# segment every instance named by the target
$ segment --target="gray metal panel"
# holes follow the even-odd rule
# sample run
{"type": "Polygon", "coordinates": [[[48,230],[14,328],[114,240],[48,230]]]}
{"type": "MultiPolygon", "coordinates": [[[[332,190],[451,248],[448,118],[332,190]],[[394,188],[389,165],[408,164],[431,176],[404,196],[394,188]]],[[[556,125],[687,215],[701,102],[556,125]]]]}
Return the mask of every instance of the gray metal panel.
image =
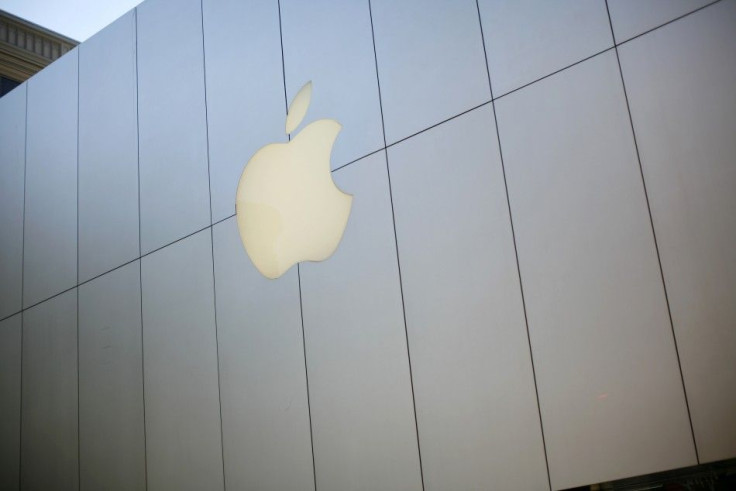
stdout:
{"type": "Polygon", "coordinates": [[[79,280],[84,281],[120,265],[137,257],[139,252],[138,203],[138,176],[135,55],[135,13],[131,11],[80,46],[79,75],[80,90],[79,117],[79,280]]]}
{"type": "Polygon", "coordinates": [[[280,491],[313,489],[313,470],[297,270],[293,268],[277,281],[265,279],[250,262],[239,236],[235,217],[214,226],[214,248],[216,275],[218,337],[221,366],[221,391],[226,480],[228,489],[243,489],[280,491]]]}
{"type": "Polygon", "coordinates": [[[28,81],[27,136],[24,244],[24,267],[23,300],[25,308],[75,285],[77,280],[77,113],[78,49],[74,49],[42,71],[28,81]]]}
{"type": "Polygon", "coordinates": [[[492,108],[488,105],[388,149],[410,347],[425,484],[428,489],[545,489],[549,486],[522,301],[492,108]]]}
{"type": "Polygon", "coordinates": [[[322,491],[371,489],[416,490],[422,487],[400,290],[385,156],[382,151],[332,174],[340,188],[354,196],[352,213],[344,236],[334,256],[322,263],[303,263],[301,267],[302,297],[312,419],[317,488],[322,491]]]}
{"type": "Polygon", "coordinates": [[[199,0],[150,0],[137,7],[137,31],[140,169],[141,235],[143,253],[149,252],[208,225],[210,221],[202,34],[201,5],[199,0]]]}
{"type": "Polygon", "coordinates": [[[289,103],[306,81],[313,81],[312,103],[305,119],[305,124],[321,118],[335,119],[343,125],[343,129],[335,145],[331,163],[334,168],[354,160],[383,147],[383,138],[369,6],[365,1],[322,0],[306,2],[299,0],[281,1],[286,84],[289,103]]]}
{"type": "Polygon", "coordinates": [[[648,0],[644,3],[640,0],[609,0],[607,2],[616,39],[619,43],[695,10],[713,1],[714,0],[648,0]]]}
{"type": "Polygon", "coordinates": [[[145,453],[141,329],[141,309],[139,265],[136,261],[79,287],[79,345],[80,477],[82,490],[126,490],[145,489],[145,453]]]}
{"type": "Polygon", "coordinates": [[[144,367],[146,416],[147,468],[149,489],[206,490],[222,489],[223,483],[217,352],[215,323],[211,231],[206,230],[142,258],[144,367]]]}
{"type": "Polygon", "coordinates": [[[77,355],[77,290],[71,290],[23,312],[22,366],[21,490],[78,490],[78,398],[77,355]]]}
{"type": "Polygon", "coordinates": [[[20,412],[21,402],[21,315],[18,314],[0,322],[0,489],[19,489],[20,412]]]}
{"type": "Polygon", "coordinates": [[[657,235],[700,461],[704,462],[736,457],[736,302],[736,219],[736,99],[733,94],[736,83],[736,2],[722,2],[621,47],[621,58],[657,235]]]}
{"type": "Polygon", "coordinates": [[[518,0],[511,2],[500,2],[492,0],[478,0],[483,27],[486,51],[494,96],[499,96],[613,46],[613,42],[605,1],[558,0],[551,2],[544,0],[518,0]]]}
{"type": "Polygon", "coordinates": [[[398,2],[391,0],[372,0],[372,8],[377,58],[387,142],[391,143],[490,100],[490,95],[476,2],[472,0],[460,0],[449,2],[445,0],[407,0],[398,2]]]}
{"type": "Polygon", "coordinates": [[[0,173],[0,245],[0,319],[21,310],[22,282],[23,226],[25,153],[26,109],[26,84],[23,84],[0,99],[0,173]]]}
{"type": "Polygon", "coordinates": [[[696,459],[660,271],[615,53],[611,51],[499,100],[496,106],[520,261],[551,479],[553,488],[564,488],[696,464],[696,459]]]}
{"type": "Polygon", "coordinates": [[[235,211],[235,193],[239,178],[246,163],[259,148],[269,143],[286,141],[285,126],[285,114],[278,3],[273,0],[261,0],[245,2],[238,0],[203,0],[203,10],[207,88],[207,113],[208,121],[213,220],[217,221],[233,215],[235,211]]]}

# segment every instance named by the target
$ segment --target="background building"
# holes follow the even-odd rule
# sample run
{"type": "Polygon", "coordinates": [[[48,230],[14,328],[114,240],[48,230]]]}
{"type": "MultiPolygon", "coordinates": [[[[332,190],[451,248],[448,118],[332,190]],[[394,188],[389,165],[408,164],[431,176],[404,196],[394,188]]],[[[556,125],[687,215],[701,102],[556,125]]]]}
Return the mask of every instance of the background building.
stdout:
{"type": "Polygon", "coordinates": [[[0,99],[0,487],[11,489],[371,490],[564,489],[736,457],[736,138],[736,2],[540,1],[148,0],[0,99]],[[353,211],[338,251],[326,262],[301,264],[274,282],[261,277],[246,257],[234,219],[234,193],[244,165],[261,145],[283,141],[287,102],[308,79],[314,81],[312,104],[304,122],[333,117],[344,125],[332,155],[333,177],[342,190],[354,195],[353,211]]]}
{"type": "Polygon", "coordinates": [[[77,45],[78,42],[0,10],[0,96],[5,94],[77,45]]]}

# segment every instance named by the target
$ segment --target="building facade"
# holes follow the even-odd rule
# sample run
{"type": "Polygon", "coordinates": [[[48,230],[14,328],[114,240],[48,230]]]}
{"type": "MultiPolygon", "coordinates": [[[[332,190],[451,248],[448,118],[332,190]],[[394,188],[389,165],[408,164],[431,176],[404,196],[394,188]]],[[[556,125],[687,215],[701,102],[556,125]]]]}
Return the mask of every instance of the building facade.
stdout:
{"type": "Polygon", "coordinates": [[[357,490],[564,489],[736,457],[736,138],[736,57],[736,0],[644,3],[631,0],[544,2],[446,1],[148,0],[0,99],[0,489],[357,490]],[[332,153],[332,176],[341,189],[353,195],[353,211],[336,254],[323,263],[300,263],[276,281],[262,278],[247,258],[234,221],[235,188],[246,161],[264,144],[289,141],[284,129],[287,104],[308,80],[313,82],[312,104],[304,122],[333,117],[344,126],[332,153]]]}

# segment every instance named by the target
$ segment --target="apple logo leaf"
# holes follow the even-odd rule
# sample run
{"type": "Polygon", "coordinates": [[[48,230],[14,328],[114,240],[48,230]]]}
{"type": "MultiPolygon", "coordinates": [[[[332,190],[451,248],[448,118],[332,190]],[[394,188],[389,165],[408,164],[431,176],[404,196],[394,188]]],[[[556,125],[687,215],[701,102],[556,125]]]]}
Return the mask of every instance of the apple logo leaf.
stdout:
{"type": "Polygon", "coordinates": [[[305,116],[311,101],[312,83],[310,80],[299,90],[289,106],[285,126],[287,135],[291,133],[299,126],[305,116]]]}

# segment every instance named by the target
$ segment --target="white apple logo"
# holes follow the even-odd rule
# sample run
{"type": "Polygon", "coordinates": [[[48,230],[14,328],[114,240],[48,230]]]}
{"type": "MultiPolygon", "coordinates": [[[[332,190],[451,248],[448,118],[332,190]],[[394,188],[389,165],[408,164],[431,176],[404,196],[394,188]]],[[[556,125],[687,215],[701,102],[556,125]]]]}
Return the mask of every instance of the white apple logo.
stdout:
{"type": "MultiPolygon", "coordinates": [[[[248,255],[257,269],[267,278],[276,279],[299,261],[323,261],[334,253],[346,227],[352,204],[352,196],[342,192],[332,180],[330,161],[332,147],[342,127],[336,120],[322,119],[308,125],[288,143],[273,143],[260,148],[248,162],[240,178],[236,195],[236,214],[240,235],[248,255]]],[[[286,133],[290,134],[302,121],[310,104],[312,84],[308,82],[297,94],[289,107],[286,122],[286,133]]]]}

